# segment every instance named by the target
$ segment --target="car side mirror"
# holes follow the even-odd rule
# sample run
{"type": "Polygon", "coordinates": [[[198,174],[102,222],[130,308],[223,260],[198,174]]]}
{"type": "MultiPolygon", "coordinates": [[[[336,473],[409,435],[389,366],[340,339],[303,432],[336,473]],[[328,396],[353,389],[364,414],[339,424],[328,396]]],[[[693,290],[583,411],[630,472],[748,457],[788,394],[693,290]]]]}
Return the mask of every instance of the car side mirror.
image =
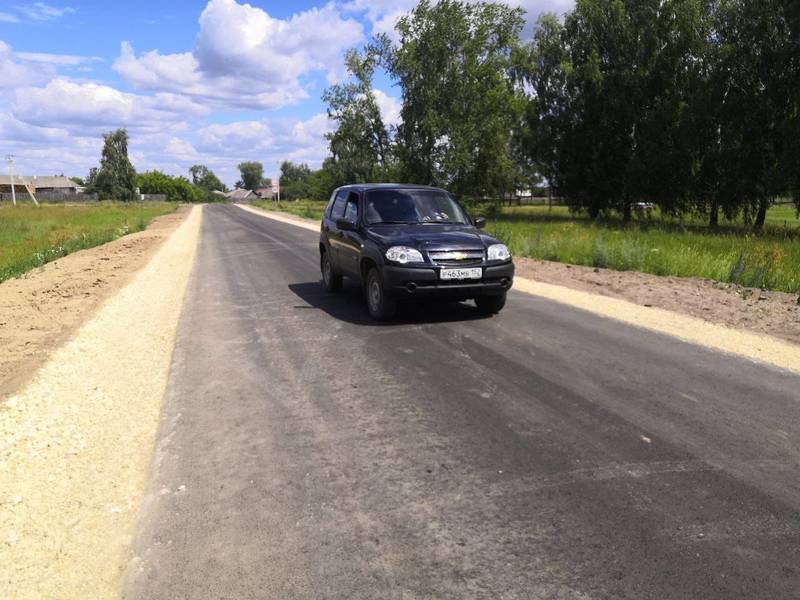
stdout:
{"type": "Polygon", "coordinates": [[[486,224],[486,219],[483,217],[476,217],[474,220],[474,226],[479,229],[485,228],[486,224]]]}
{"type": "Polygon", "coordinates": [[[336,226],[338,230],[345,231],[356,231],[357,227],[356,223],[345,219],[336,219],[336,226]]]}

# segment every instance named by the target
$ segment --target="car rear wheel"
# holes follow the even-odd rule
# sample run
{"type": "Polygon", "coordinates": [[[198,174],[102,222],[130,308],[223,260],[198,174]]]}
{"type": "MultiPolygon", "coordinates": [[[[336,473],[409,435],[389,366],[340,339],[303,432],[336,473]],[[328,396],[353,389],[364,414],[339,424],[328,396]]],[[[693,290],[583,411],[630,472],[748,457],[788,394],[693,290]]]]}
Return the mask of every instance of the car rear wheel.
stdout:
{"type": "Polygon", "coordinates": [[[335,273],[327,251],[322,251],[320,261],[323,285],[327,292],[336,292],[340,290],[342,286],[342,276],[335,273]]]}
{"type": "Polygon", "coordinates": [[[366,299],[370,315],[374,320],[383,321],[391,318],[397,313],[397,304],[395,299],[388,296],[385,292],[378,269],[374,267],[369,270],[366,280],[365,287],[366,299]]]}
{"type": "Polygon", "coordinates": [[[481,296],[475,298],[475,302],[479,311],[483,314],[488,315],[493,315],[499,313],[503,308],[506,302],[506,295],[504,292],[503,294],[490,296],[481,296]]]}

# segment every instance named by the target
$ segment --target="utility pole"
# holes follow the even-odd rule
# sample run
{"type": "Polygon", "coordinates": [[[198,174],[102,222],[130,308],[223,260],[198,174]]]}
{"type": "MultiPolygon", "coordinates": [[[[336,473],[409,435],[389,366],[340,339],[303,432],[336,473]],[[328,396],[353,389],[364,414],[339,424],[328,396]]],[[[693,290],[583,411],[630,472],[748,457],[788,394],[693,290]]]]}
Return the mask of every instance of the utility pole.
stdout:
{"type": "Polygon", "coordinates": [[[16,206],[16,199],[15,190],[13,169],[14,161],[15,156],[10,154],[6,156],[8,162],[10,178],[12,196],[12,200],[13,206],[16,206]]]}

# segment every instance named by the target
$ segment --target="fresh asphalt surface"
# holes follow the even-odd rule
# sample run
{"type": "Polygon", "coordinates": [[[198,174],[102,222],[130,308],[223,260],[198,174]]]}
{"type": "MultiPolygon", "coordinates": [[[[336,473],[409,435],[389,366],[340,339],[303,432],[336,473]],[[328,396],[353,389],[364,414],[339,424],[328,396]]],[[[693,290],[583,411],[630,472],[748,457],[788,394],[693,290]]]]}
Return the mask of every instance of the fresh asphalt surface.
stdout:
{"type": "Polygon", "coordinates": [[[398,321],[380,326],[369,321],[358,288],[351,284],[339,295],[327,295],[319,285],[317,234],[228,206],[206,206],[198,255],[181,318],[152,477],[126,585],[126,599],[455,598],[799,598],[800,587],[800,377],[515,292],[499,317],[480,318],[469,302],[405,310],[398,321]]]}

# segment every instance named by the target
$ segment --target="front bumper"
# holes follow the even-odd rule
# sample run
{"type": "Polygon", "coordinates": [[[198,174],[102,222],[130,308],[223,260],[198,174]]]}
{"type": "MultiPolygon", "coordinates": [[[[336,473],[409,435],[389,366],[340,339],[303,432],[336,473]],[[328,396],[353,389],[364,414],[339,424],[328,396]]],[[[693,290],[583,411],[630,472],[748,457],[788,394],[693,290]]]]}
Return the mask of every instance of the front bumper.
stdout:
{"type": "Polygon", "coordinates": [[[423,266],[419,267],[405,267],[386,264],[383,268],[383,277],[384,289],[389,293],[399,298],[432,297],[460,298],[465,299],[481,296],[499,295],[508,291],[513,286],[514,266],[512,262],[497,264],[483,265],[483,278],[478,280],[442,281],[439,276],[440,267],[423,266]]]}

